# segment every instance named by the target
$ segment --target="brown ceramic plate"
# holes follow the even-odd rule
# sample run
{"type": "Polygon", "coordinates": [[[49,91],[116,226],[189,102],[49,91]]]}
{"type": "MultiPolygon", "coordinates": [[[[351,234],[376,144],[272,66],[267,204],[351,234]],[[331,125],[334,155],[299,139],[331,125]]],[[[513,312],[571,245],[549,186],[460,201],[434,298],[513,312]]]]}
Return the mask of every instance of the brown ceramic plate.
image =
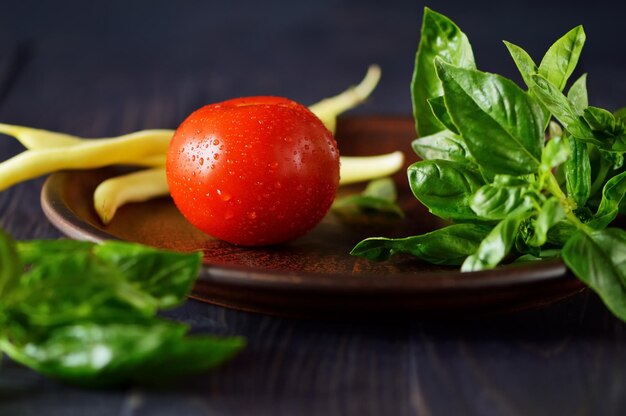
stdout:
{"type": "MultiPolygon", "coordinates": [[[[113,238],[181,251],[200,250],[204,251],[204,267],[192,294],[194,298],[220,305],[243,310],[290,316],[340,316],[370,314],[399,314],[431,319],[443,316],[478,315],[524,309],[549,304],[579,292],[583,287],[558,260],[518,265],[509,265],[485,272],[461,273],[455,268],[435,266],[410,258],[398,258],[388,262],[376,263],[348,255],[351,248],[364,237],[377,235],[405,236],[432,230],[442,223],[428,213],[410,194],[404,171],[397,175],[401,203],[408,215],[406,219],[383,227],[345,225],[330,213],[317,227],[304,237],[283,246],[264,248],[243,248],[216,240],[193,228],[178,212],[169,198],[133,204],[121,208],[111,223],[106,226],[99,221],[91,205],[93,190],[100,181],[121,171],[117,168],[87,171],[71,171],[54,174],[46,182],[42,192],[42,205],[47,217],[63,232],[70,237],[95,241],[113,238]]],[[[409,146],[414,136],[413,121],[406,117],[353,117],[340,120],[336,137],[343,155],[375,154],[401,149],[407,154],[407,163],[416,159],[409,146]]],[[[342,193],[356,192],[358,188],[341,189],[342,193]]]]}

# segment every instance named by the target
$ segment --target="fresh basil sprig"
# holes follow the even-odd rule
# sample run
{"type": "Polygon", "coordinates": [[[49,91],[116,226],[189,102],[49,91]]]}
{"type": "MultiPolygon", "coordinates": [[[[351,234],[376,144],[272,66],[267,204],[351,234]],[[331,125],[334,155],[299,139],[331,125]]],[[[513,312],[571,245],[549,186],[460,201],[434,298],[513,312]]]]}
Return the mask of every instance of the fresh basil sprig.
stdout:
{"type": "Polygon", "coordinates": [[[504,262],[552,257],[558,253],[575,275],[597,292],[612,312],[626,322],[626,231],[609,227],[620,211],[626,212],[626,171],[623,164],[626,147],[626,110],[610,111],[589,105],[585,73],[566,88],[579,60],[586,38],[582,25],[572,29],[550,46],[538,65],[522,47],[504,42],[527,87],[522,88],[502,76],[477,70],[468,37],[447,17],[426,8],[411,86],[418,137],[412,147],[421,159],[408,168],[411,191],[433,214],[455,223],[424,235],[397,239],[377,237],[363,240],[351,253],[374,260],[385,260],[397,253],[408,253],[431,263],[460,265],[463,271],[490,269],[504,262]]]}
{"type": "Polygon", "coordinates": [[[205,370],[231,357],[245,345],[244,339],[238,337],[220,338],[205,335],[187,336],[188,326],[169,321],[155,315],[159,310],[176,306],[184,301],[199,272],[200,253],[185,254],[159,250],[135,244],[111,241],[100,244],[68,240],[16,242],[0,229],[0,350],[16,361],[50,377],[81,385],[102,386],[134,382],[156,382],[168,377],[205,370]]]}

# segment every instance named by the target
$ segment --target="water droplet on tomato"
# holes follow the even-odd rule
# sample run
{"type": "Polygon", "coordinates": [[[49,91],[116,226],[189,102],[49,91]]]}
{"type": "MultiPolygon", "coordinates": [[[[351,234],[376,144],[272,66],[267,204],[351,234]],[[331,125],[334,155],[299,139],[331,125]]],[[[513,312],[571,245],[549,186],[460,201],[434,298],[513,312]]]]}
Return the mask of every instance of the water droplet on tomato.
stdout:
{"type": "Polygon", "coordinates": [[[278,168],[279,164],[279,163],[275,161],[275,162],[270,163],[269,165],[270,169],[274,169],[278,168]]]}
{"type": "Polygon", "coordinates": [[[228,220],[232,219],[234,217],[234,213],[231,211],[227,211],[224,216],[225,219],[228,220]]]}
{"type": "Polygon", "coordinates": [[[191,159],[193,163],[196,159],[196,156],[194,155],[193,154],[191,159]]]}
{"type": "Polygon", "coordinates": [[[204,163],[204,158],[200,158],[199,161],[200,165],[203,165],[204,163]]]}
{"type": "Polygon", "coordinates": [[[218,139],[214,139],[213,141],[213,145],[217,145],[215,146],[219,145],[220,141],[218,139]]]}
{"type": "Polygon", "coordinates": [[[220,155],[216,153],[216,154],[213,155],[213,158],[216,160],[218,160],[220,155]]]}
{"type": "Polygon", "coordinates": [[[219,189],[217,189],[216,193],[222,201],[226,202],[230,200],[231,200],[232,196],[229,193],[223,192],[219,189]]]}
{"type": "Polygon", "coordinates": [[[278,181],[277,180],[274,184],[274,188],[279,189],[283,188],[282,187],[282,184],[278,181]]]}

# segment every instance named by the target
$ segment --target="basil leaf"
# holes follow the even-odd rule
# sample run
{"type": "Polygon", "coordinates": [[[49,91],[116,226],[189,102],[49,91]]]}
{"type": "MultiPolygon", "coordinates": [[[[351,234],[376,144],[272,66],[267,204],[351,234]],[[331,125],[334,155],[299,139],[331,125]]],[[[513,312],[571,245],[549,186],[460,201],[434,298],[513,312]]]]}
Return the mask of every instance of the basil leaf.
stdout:
{"type": "Polygon", "coordinates": [[[408,168],[409,185],[415,197],[427,207],[433,214],[445,219],[458,220],[473,220],[478,218],[469,205],[470,198],[484,183],[480,173],[463,164],[445,160],[426,160],[415,163],[408,168]]]}
{"type": "Polygon", "coordinates": [[[615,228],[609,228],[604,230],[587,233],[580,231],[576,232],[567,242],[563,248],[562,253],[563,259],[570,270],[582,281],[597,293],[609,309],[622,320],[626,320],[626,231],[615,228]]]}
{"type": "Polygon", "coordinates": [[[543,106],[549,110],[571,135],[580,140],[592,143],[607,150],[611,148],[612,142],[601,140],[596,137],[587,123],[578,113],[567,98],[553,85],[540,75],[532,75],[535,84],[530,90],[535,97],[541,102],[543,106]]]}
{"type": "Polygon", "coordinates": [[[390,202],[395,202],[397,199],[397,192],[394,180],[388,177],[374,180],[369,182],[361,194],[362,196],[367,197],[375,198],[383,200],[390,202]]]}
{"type": "Polygon", "coordinates": [[[586,39],[586,35],[582,26],[577,26],[555,42],[549,49],[540,63],[538,72],[561,91],[565,88],[567,81],[576,67],[586,39]]]}
{"type": "Polygon", "coordinates": [[[493,184],[487,184],[479,189],[471,198],[470,206],[477,215],[482,218],[492,220],[501,220],[515,210],[521,207],[532,208],[532,200],[528,197],[529,189],[527,186],[505,186],[493,184]]]}
{"type": "Polygon", "coordinates": [[[624,123],[626,123],[626,106],[615,111],[614,114],[615,118],[623,122],[624,123]]]}
{"type": "Polygon", "coordinates": [[[463,263],[461,267],[461,271],[466,272],[483,270],[492,268],[499,264],[510,251],[516,239],[522,221],[527,218],[529,214],[525,212],[521,213],[515,212],[510,214],[496,225],[480,244],[476,252],[469,256],[463,263]]]}
{"type": "Polygon", "coordinates": [[[108,276],[101,279],[109,281],[111,285],[124,285],[124,292],[137,297],[136,302],[143,298],[142,304],[150,310],[156,307],[165,308],[176,306],[184,300],[198,274],[201,262],[201,253],[178,253],[135,244],[115,241],[108,241],[101,244],[69,240],[35,240],[19,243],[19,251],[22,261],[31,268],[25,279],[32,281],[46,275],[50,276],[80,279],[92,274],[108,276]]]}
{"type": "Polygon", "coordinates": [[[602,192],[602,198],[599,207],[593,219],[587,224],[594,229],[602,229],[608,226],[615,218],[619,211],[619,205],[626,193],[626,172],[623,172],[611,178],[605,185],[602,192]]]}
{"type": "Polygon", "coordinates": [[[533,233],[530,238],[526,239],[526,243],[531,246],[540,247],[544,245],[547,242],[549,230],[566,217],[561,203],[557,198],[553,197],[545,201],[533,223],[533,233]]]}
{"type": "Polygon", "coordinates": [[[591,167],[587,143],[582,142],[570,137],[567,138],[570,148],[570,156],[564,164],[564,171],[566,182],[567,195],[574,200],[579,207],[583,207],[586,203],[591,194],[591,167]]]}
{"type": "Polygon", "coordinates": [[[579,115],[583,115],[584,110],[589,106],[588,100],[587,85],[586,87],[587,74],[584,74],[574,82],[570,88],[568,92],[567,97],[571,104],[573,108],[579,115]]]}
{"type": "Polygon", "coordinates": [[[542,145],[544,140],[542,111],[532,98],[511,81],[500,76],[456,67],[439,60],[436,65],[439,77],[442,81],[446,104],[453,121],[458,128],[471,154],[481,166],[495,173],[520,175],[535,172],[540,164],[542,145]]]}
{"type": "Polygon", "coordinates": [[[457,134],[458,136],[459,132],[452,120],[445,105],[444,96],[440,96],[438,97],[428,99],[428,103],[430,107],[433,114],[441,124],[451,132],[457,134]]]}
{"type": "Polygon", "coordinates": [[[568,144],[567,140],[559,136],[555,136],[547,142],[542,155],[542,159],[541,163],[544,168],[551,169],[567,161],[570,153],[570,147],[568,144]]]}
{"type": "Polygon", "coordinates": [[[154,382],[163,378],[203,371],[231,357],[246,344],[241,338],[217,338],[206,336],[184,337],[187,330],[186,325],[156,321],[141,325],[133,323],[100,325],[91,323],[64,326],[51,331],[44,336],[27,340],[21,343],[15,343],[8,340],[0,340],[0,345],[12,359],[25,365],[45,375],[68,382],[91,386],[107,386],[127,382],[154,382]]]}
{"type": "Polygon", "coordinates": [[[411,84],[413,111],[416,124],[416,129],[418,136],[426,136],[442,131],[444,127],[433,114],[428,103],[428,99],[441,96],[443,91],[435,70],[434,63],[435,58],[439,57],[451,63],[464,67],[475,68],[473,52],[466,35],[448,18],[425,7],[423,18],[420,40],[415,60],[415,66],[411,84]]]}
{"type": "Polygon", "coordinates": [[[22,268],[17,253],[14,240],[0,228],[0,299],[4,298],[6,294],[10,292],[17,283],[22,272],[22,268]]]}
{"type": "Polygon", "coordinates": [[[397,193],[394,181],[390,178],[382,178],[369,182],[362,194],[352,195],[335,200],[331,207],[332,211],[345,222],[355,225],[370,225],[376,223],[385,224],[385,220],[404,217],[404,213],[400,207],[396,203],[397,197],[397,193]]]}
{"type": "Polygon", "coordinates": [[[534,83],[531,75],[538,72],[538,67],[530,56],[525,50],[518,46],[504,40],[505,47],[506,46],[518,69],[526,85],[530,88],[534,83]]]}
{"type": "Polygon", "coordinates": [[[435,134],[417,139],[412,142],[412,147],[416,154],[425,160],[436,159],[447,160],[459,162],[466,162],[470,157],[469,152],[464,142],[459,136],[448,130],[444,130],[435,134]]]}
{"type": "Polygon", "coordinates": [[[108,321],[112,320],[143,319],[156,313],[157,305],[153,297],[127,282],[118,271],[105,262],[88,252],[74,252],[62,257],[57,255],[51,258],[42,257],[42,261],[26,265],[28,270],[22,277],[19,285],[5,303],[15,316],[20,316],[20,320],[39,327],[61,325],[78,321],[91,320],[108,321]]]}
{"type": "Polygon", "coordinates": [[[406,253],[434,264],[453,265],[460,265],[467,256],[475,252],[483,239],[489,232],[491,227],[486,225],[472,224],[454,224],[423,235],[397,239],[392,239],[380,237],[376,238],[369,238],[358,243],[351,252],[352,255],[360,256],[376,261],[383,261],[398,253],[406,253]]]}
{"type": "Polygon", "coordinates": [[[159,250],[141,245],[116,241],[108,241],[94,247],[94,254],[100,258],[110,263],[123,277],[125,281],[151,296],[159,308],[170,308],[182,303],[191,289],[200,269],[202,256],[201,252],[191,253],[181,253],[163,250],[159,250]]]}

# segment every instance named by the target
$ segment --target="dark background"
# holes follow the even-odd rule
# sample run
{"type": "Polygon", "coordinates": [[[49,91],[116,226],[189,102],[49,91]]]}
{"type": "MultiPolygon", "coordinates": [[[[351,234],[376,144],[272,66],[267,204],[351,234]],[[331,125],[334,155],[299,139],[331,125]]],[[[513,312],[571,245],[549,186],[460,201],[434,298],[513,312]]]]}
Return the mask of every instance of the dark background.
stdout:
{"type": "MultiPolygon", "coordinates": [[[[5,360],[0,371],[0,415],[152,415],[283,414],[550,415],[565,414],[620,415],[626,408],[626,342],[623,324],[611,316],[593,294],[585,293],[569,301],[540,310],[468,322],[422,323],[419,316],[393,322],[348,322],[296,321],[232,311],[192,301],[170,314],[193,325],[194,331],[245,335],[251,344],[240,357],[215,371],[156,390],[136,388],[105,391],[81,390],[50,381],[5,360]]],[[[140,1],[32,1],[0,2],[0,121],[93,136],[116,134],[143,128],[174,128],[192,110],[207,103],[244,95],[282,95],[309,104],[358,82],[371,62],[382,65],[382,82],[369,102],[354,112],[373,114],[411,114],[409,86],[424,2],[412,1],[140,1]]],[[[429,1],[428,6],[451,17],[471,39],[479,68],[520,79],[501,39],[523,46],[537,62],[551,43],[577,24],[583,24],[589,38],[577,74],[588,72],[591,104],[615,109],[626,104],[625,2],[508,1],[429,1]]],[[[37,200],[42,180],[35,180],[0,193],[0,224],[20,239],[61,236],[44,218],[37,200]]],[[[21,150],[12,139],[0,138],[1,160],[21,150]]]]}

